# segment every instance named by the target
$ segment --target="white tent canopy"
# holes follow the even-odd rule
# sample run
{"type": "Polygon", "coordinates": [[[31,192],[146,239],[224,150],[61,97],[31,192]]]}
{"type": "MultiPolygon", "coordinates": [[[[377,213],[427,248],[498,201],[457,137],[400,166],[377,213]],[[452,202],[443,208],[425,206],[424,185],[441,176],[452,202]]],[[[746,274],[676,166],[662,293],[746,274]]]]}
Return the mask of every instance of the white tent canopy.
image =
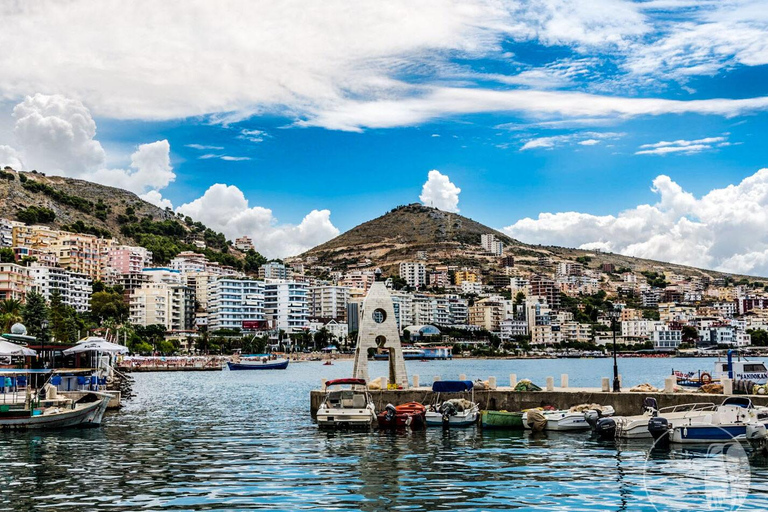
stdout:
{"type": "Polygon", "coordinates": [[[36,351],[26,347],[9,342],[3,339],[0,339],[0,356],[33,356],[38,355],[36,351]]]}
{"type": "Polygon", "coordinates": [[[115,354],[122,353],[128,353],[129,349],[122,345],[112,343],[103,338],[95,337],[89,337],[80,341],[74,346],[62,352],[67,355],[86,352],[90,352],[111,353],[115,354]]]}

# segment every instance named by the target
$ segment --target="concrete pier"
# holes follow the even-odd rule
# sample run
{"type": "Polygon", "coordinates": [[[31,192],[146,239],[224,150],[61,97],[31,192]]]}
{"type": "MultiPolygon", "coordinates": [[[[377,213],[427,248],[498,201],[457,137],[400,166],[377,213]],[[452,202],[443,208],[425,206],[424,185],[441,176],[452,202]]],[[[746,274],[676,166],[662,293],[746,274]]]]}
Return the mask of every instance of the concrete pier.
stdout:
{"type": "MultiPolygon", "coordinates": [[[[652,397],[658,401],[659,407],[663,407],[693,403],[709,403],[720,404],[727,396],[716,394],[694,393],[673,393],[657,392],[653,393],[624,391],[619,393],[605,392],[598,388],[555,388],[551,391],[525,392],[514,391],[510,388],[501,388],[475,391],[474,396],[481,409],[516,411],[543,406],[552,406],[558,409],[566,409],[572,406],[584,403],[594,403],[613,406],[617,415],[633,415],[642,413],[643,398],[652,397]]],[[[413,401],[428,404],[436,397],[430,388],[423,387],[404,390],[369,390],[377,411],[382,410],[389,403],[397,405],[413,401]]],[[[312,390],[310,398],[310,409],[313,417],[319,407],[325,394],[319,390],[312,390]]],[[[749,395],[755,405],[768,406],[768,395],[749,395]]],[[[463,396],[467,394],[451,394],[441,393],[441,400],[463,396]]]]}

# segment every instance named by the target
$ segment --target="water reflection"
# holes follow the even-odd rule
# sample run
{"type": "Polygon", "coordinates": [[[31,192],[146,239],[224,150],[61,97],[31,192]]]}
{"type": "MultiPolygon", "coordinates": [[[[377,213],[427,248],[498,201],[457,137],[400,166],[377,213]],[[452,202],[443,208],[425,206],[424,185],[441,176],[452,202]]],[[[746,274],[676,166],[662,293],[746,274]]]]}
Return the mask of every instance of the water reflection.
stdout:
{"type": "MultiPolygon", "coordinates": [[[[298,510],[303,509],[380,511],[385,510],[561,510],[654,511],[644,489],[643,477],[649,442],[607,443],[580,434],[482,430],[478,428],[448,430],[343,432],[319,431],[309,416],[307,395],[324,368],[304,365],[275,374],[255,375],[244,373],[137,374],[136,398],[120,412],[108,414],[103,428],[52,433],[24,433],[0,432],[0,510],[255,510],[298,510]]],[[[750,454],[752,473],[750,493],[745,506],[768,510],[765,456],[750,454]]],[[[665,461],[671,456],[664,451],[651,455],[665,461]]]]}

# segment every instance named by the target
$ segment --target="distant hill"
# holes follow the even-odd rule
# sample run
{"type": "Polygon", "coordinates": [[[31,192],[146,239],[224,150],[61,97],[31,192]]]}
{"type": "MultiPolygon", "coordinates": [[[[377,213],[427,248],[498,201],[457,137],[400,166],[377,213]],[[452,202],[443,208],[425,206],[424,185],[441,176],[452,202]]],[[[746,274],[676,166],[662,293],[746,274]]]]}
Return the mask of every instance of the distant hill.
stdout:
{"type": "MultiPolygon", "coordinates": [[[[613,264],[617,269],[626,268],[636,271],[671,271],[682,275],[695,276],[725,277],[729,274],[669,263],[637,258],[616,254],[559,247],[524,244],[494,229],[461,215],[418,204],[412,204],[398,207],[379,217],[361,224],[329,241],[298,256],[303,259],[315,257],[320,265],[328,265],[340,270],[352,268],[379,267],[388,275],[396,274],[400,262],[421,260],[428,265],[444,264],[476,267],[490,273],[499,263],[499,258],[484,253],[480,245],[481,234],[494,233],[505,245],[505,255],[514,256],[516,266],[536,271],[562,260],[585,259],[589,268],[596,268],[605,263],[613,264]]],[[[759,281],[768,281],[763,278],[752,278],[759,281]]]]}
{"type": "Polygon", "coordinates": [[[224,236],[191,219],[180,217],[170,210],[161,209],[141,199],[132,192],[77,179],[46,175],[38,172],[18,172],[6,167],[0,174],[0,217],[71,231],[115,238],[123,243],[142,245],[153,251],[157,263],[164,263],[183,250],[193,250],[206,253],[210,258],[223,264],[239,266],[242,254],[230,247],[224,236]],[[194,240],[205,241],[207,248],[203,250],[193,244],[194,240]]]}

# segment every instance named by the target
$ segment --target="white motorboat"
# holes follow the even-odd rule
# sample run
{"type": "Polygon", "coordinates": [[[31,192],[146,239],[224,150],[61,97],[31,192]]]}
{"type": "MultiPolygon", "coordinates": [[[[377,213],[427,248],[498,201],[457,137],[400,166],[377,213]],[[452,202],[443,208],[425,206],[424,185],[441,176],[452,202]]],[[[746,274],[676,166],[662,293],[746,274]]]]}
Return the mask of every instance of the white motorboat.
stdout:
{"type": "Polygon", "coordinates": [[[768,383],[768,369],[763,362],[750,360],[740,354],[735,350],[728,350],[725,362],[719,359],[714,364],[714,369],[712,373],[699,371],[686,373],[672,369],[678,385],[690,388],[698,388],[705,384],[718,383],[723,379],[729,378],[735,381],[750,381],[761,386],[768,383]]]}
{"type": "Polygon", "coordinates": [[[426,413],[426,424],[433,427],[440,426],[445,428],[458,427],[468,427],[476,424],[479,417],[479,406],[474,400],[474,386],[472,381],[435,381],[431,390],[437,394],[435,400],[426,413]],[[440,393],[464,393],[471,391],[470,398],[453,398],[440,402],[440,393]]]}
{"type": "Polygon", "coordinates": [[[333,428],[369,428],[376,419],[375,408],[370,395],[367,391],[365,379],[356,379],[348,378],[327,381],[325,385],[328,391],[316,414],[318,426],[333,428]],[[338,386],[350,386],[350,388],[335,388],[338,386]]]}
{"type": "Polygon", "coordinates": [[[523,412],[523,428],[527,430],[570,431],[584,431],[592,428],[585,415],[587,411],[595,411],[599,417],[608,417],[613,415],[615,411],[611,405],[599,406],[594,406],[575,406],[568,410],[531,410],[523,412]],[[547,422],[542,422],[542,417],[547,422]]]}
{"type": "Polygon", "coordinates": [[[687,444],[692,443],[709,443],[756,440],[760,436],[765,436],[765,427],[768,422],[768,408],[755,408],[749,398],[743,397],[729,397],[712,411],[672,423],[664,416],[658,416],[649,421],[648,428],[651,434],[657,441],[687,444]]]}
{"type": "MultiPolygon", "coordinates": [[[[648,429],[649,421],[662,414],[672,426],[681,424],[693,418],[709,414],[716,409],[716,405],[709,402],[685,404],[658,409],[657,401],[653,398],[645,398],[644,403],[644,411],[641,415],[596,419],[587,418],[587,422],[593,422],[595,434],[602,439],[651,439],[652,435],[648,429]]],[[[589,414],[585,412],[585,417],[589,414]]]]}
{"type": "Polygon", "coordinates": [[[0,429],[56,429],[70,427],[86,427],[99,426],[112,396],[105,393],[91,392],[76,400],[67,399],[58,402],[54,405],[44,405],[31,402],[15,405],[0,406],[0,429]]]}

